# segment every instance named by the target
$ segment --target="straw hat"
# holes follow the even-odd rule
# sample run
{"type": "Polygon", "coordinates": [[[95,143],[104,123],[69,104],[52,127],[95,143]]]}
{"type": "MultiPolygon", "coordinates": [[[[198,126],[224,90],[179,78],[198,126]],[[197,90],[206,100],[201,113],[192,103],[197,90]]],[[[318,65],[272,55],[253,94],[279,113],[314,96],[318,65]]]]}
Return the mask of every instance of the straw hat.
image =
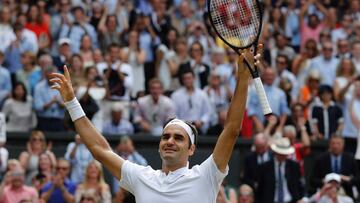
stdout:
{"type": "Polygon", "coordinates": [[[289,155],[294,153],[295,151],[294,147],[291,146],[290,141],[288,138],[282,137],[274,140],[273,144],[270,146],[273,151],[278,154],[285,155],[289,155]]]}

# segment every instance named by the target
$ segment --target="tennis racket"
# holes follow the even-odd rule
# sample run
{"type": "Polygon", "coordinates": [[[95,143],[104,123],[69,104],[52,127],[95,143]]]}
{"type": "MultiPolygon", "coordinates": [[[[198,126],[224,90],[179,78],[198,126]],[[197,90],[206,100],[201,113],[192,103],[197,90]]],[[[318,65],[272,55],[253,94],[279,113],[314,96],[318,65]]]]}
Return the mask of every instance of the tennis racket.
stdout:
{"type": "MultiPolygon", "coordinates": [[[[208,11],[211,24],[220,39],[240,55],[240,50],[250,48],[253,46],[253,52],[256,56],[258,40],[261,32],[262,22],[262,13],[259,1],[257,0],[208,0],[208,11]]],[[[269,105],[259,74],[257,67],[254,64],[253,68],[245,58],[244,61],[248,68],[254,80],[256,89],[262,108],[264,115],[272,113],[272,111],[269,105]]]]}

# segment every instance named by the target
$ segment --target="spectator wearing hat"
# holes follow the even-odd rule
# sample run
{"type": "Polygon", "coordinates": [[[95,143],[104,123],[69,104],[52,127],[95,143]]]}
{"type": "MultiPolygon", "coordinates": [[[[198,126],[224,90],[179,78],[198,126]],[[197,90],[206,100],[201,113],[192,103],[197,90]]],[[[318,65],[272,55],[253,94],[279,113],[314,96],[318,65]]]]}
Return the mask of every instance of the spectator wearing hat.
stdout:
{"type": "Polygon", "coordinates": [[[68,63],[70,59],[72,54],[71,49],[71,40],[68,38],[60,38],[58,42],[58,54],[52,56],[54,65],[60,70],[62,69],[62,67],[68,63]]]}
{"type": "Polygon", "coordinates": [[[180,83],[184,86],[180,88],[173,93],[172,92],[171,98],[175,105],[176,112],[176,116],[180,119],[187,121],[194,124],[197,129],[202,133],[204,133],[207,131],[211,117],[212,112],[214,112],[208,98],[207,94],[201,90],[198,86],[195,85],[195,74],[192,69],[185,69],[181,72],[180,79],[180,83]]]}
{"type": "Polygon", "coordinates": [[[171,118],[175,117],[175,105],[173,101],[168,97],[163,94],[163,89],[161,81],[156,78],[154,78],[149,81],[149,90],[150,94],[143,97],[138,98],[134,113],[134,121],[138,126],[140,131],[143,132],[150,133],[155,136],[160,136],[162,131],[163,125],[171,118]]]}
{"type": "Polygon", "coordinates": [[[135,132],[133,126],[129,120],[128,120],[123,116],[123,112],[124,108],[123,104],[118,103],[114,103],[112,107],[111,108],[111,119],[107,121],[105,121],[103,125],[102,132],[107,135],[131,135],[135,132]]]}
{"type": "Polygon", "coordinates": [[[309,199],[307,199],[303,202],[310,203],[329,203],[333,202],[342,203],[353,203],[353,201],[350,197],[343,194],[342,195],[341,180],[341,176],[338,174],[334,173],[330,173],[325,176],[324,180],[324,184],[321,189],[316,193],[309,199]]]}
{"type": "Polygon", "coordinates": [[[321,188],[323,182],[322,182],[325,176],[330,173],[338,173],[341,177],[341,184],[345,191],[347,196],[354,197],[352,188],[359,183],[359,170],[356,162],[353,156],[345,152],[344,151],[344,137],[337,135],[335,135],[330,138],[329,145],[329,150],[323,154],[318,157],[315,162],[310,180],[310,192],[316,191],[316,189],[321,188]]]}
{"type": "Polygon", "coordinates": [[[313,136],[319,139],[328,139],[335,133],[340,133],[343,125],[343,114],[342,110],[333,100],[333,91],[331,86],[327,85],[321,85],[319,88],[319,93],[320,103],[314,104],[311,115],[312,124],[318,131],[313,136]]]}
{"type": "Polygon", "coordinates": [[[3,52],[0,51],[0,110],[2,107],[3,103],[7,98],[11,96],[12,85],[10,72],[9,72],[7,68],[3,67],[2,64],[4,60],[4,56],[3,52]]]}
{"type": "Polygon", "coordinates": [[[51,88],[52,85],[56,85],[49,81],[50,72],[51,73],[58,71],[54,66],[50,66],[46,67],[44,71],[46,79],[42,80],[35,86],[34,95],[34,108],[36,112],[38,121],[38,127],[37,125],[38,130],[47,131],[64,131],[64,104],[61,98],[59,93],[51,88]]]}
{"type": "Polygon", "coordinates": [[[338,59],[334,56],[333,55],[333,44],[329,41],[327,41],[322,44],[322,50],[321,54],[313,59],[310,65],[310,70],[318,70],[319,72],[322,77],[321,84],[333,85],[333,83],[336,77],[336,69],[339,63],[339,59],[338,59]]]}
{"type": "Polygon", "coordinates": [[[80,49],[80,44],[82,36],[86,34],[90,36],[92,44],[96,49],[98,46],[97,34],[95,28],[90,24],[86,21],[85,9],[80,6],[77,6],[73,8],[73,12],[75,19],[73,23],[71,24],[63,24],[61,28],[60,34],[60,38],[69,38],[71,41],[71,49],[73,53],[79,53],[80,49]]]}
{"type": "Polygon", "coordinates": [[[277,138],[271,146],[271,148],[274,153],[274,159],[265,163],[260,167],[259,176],[259,181],[257,189],[257,202],[262,203],[268,203],[272,202],[277,203],[282,203],[289,202],[294,203],[301,199],[303,195],[303,187],[300,180],[301,179],[300,168],[298,164],[287,157],[295,152],[294,146],[293,148],[288,138],[277,138]]]}

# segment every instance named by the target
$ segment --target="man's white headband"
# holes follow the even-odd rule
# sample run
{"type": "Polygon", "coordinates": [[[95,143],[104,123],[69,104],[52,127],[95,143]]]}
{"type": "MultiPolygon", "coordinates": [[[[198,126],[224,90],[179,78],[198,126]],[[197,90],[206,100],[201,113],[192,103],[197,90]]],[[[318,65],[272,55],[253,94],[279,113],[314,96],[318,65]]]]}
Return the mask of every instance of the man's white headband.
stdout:
{"type": "Polygon", "coordinates": [[[177,125],[181,127],[185,130],[189,137],[192,145],[193,143],[194,145],[195,139],[195,135],[194,135],[192,130],[190,126],[183,121],[179,119],[174,119],[170,121],[164,128],[164,129],[169,126],[172,125],[177,125]]]}

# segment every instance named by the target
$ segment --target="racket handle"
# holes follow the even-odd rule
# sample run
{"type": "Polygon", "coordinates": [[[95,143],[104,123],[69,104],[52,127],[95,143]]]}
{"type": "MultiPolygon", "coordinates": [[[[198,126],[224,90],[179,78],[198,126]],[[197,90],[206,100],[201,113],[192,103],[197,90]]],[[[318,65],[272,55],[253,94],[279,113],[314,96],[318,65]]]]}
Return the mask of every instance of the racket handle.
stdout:
{"type": "Polygon", "coordinates": [[[255,86],[257,93],[259,97],[260,102],[263,112],[264,116],[265,115],[272,113],[272,111],[269,104],[267,97],[265,93],[263,85],[261,80],[260,77],[256,77],[255,79],[254,77],[255,86]]]}

